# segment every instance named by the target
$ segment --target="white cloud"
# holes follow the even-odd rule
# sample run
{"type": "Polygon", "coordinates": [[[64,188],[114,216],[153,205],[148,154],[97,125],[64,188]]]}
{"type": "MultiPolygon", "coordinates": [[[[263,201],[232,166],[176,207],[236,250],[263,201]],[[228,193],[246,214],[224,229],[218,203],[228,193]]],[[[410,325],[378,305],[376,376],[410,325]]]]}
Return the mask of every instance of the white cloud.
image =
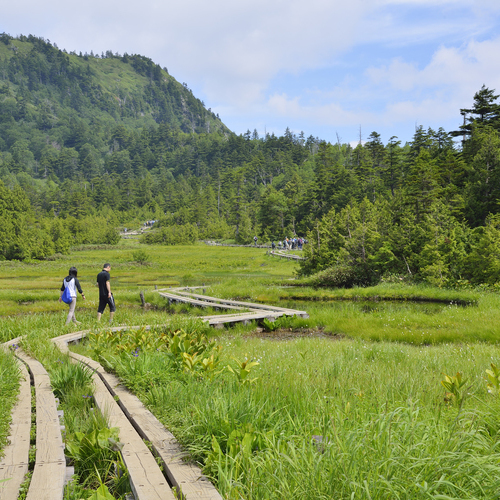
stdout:
{"type": "Polygon", "coordinates": [[[270,113],[298,122],[319,123],[333,127],[364,125],[367,128],[380,126],[395,127],[403,123],[423,124],[434,126],[445,126],[453,121],[457,127],[459,119],[459,108],[471,106],[473,96],[483,84],[500,91],[500,71],[496,65],[492,64],[500,50],[500,38],[482,42],[473,41],[460,48],[439,47],[428,65],[419,70],[415,64],[396,59],[387,66],[373,67],[366,70],[367,79],[353,82],[351,78],[329,92],[315,92],[309,101],[303,97],[291,97],[284,94],[273,94],[268,103],[270,113]],[[375,112],[371,110],[370,100],[382,102],[382,108],[375,112]]]}
{"type": "MultiPolygon", "coordinates": [[[[145,0],[139,6],[134,2],[111,0],[89,0],[83,5],[74,1],[52,0],[42,3],[31,0],[19,0],[15,4],[3,6],[1,23],[14,26],[14,31],[35,34],[49,38],[68,50],[103,52],[108,50],[140,53],[169,68],[171,74],[202,91],[211,101],[231,103],[242,108],[253,105],[264,97],[264,92],[277,74],[295,74],[323,65],[328,65],[355,45],[385,41],[402,44],[435,37],[449,31],[462,33],[471,20],[464,20],[462,24],[441,19],[401,25],[397,13],[401,7],[429,7],[431,0],[349,0],[309,0],[306,4],[299,0],[212,0],[185,0],[181,2],[161,2],[157,0],[145,0]]],[[[437,5],[466,5],[465,0],[432,0],[432,9],[437,5]]]]}
{"type": "Polygon", "coordinates": [[[496,26],[496,13],[500,12],[500,0],[312,0],[305,2],[297,0],[185,0],[181,2],[146,0],[139,4],[126,0],[89,0],[84,4],[75,1],[51,0],[46,1],[18,0],[2,6],[0,29],[13,35],[30,33],[47,38],[68,50],[101,52],[108,50],[141,54],[168,68],[170,73],[180,81],[184,81],[223,118],[244,116],[249,127],[257,117],[269,124],[275,117],[333,126],[384,123],[390,124],[450,116],[471,103],[473,94],[484,84],[500,90],[500,74],[495,63],[500,46],[500,39],[484,41],[496,26]],[[301,80],[309,71],[320,69],[331,76],[329,88],[301,80]],[[407,55],[423,43],[436,46],[433,56],[426,64],[407,55]],[[363,51],[373,47],[380,49],[371,66],[364,73],[355,67],[363,58],[363,51]],[[400,57],[387,62],[384,50],[388,46],[399,49],[400,57]],[[277,79],[282,83],[279,89],[272,85],[277,79]],[[294,88],[286,84],[293,82],[302,87],[294,88]]]}
{"type": "Polygon", "coordinates": [[[268,99],[268,107],[271,114],[275,113],[281,117],[285,117],[293,119],[297,122],[297,119],[307,122],[314,122],[332,126],[347,126],[352,125],[356,126],[362,123],[373,121],[375,117],[372,113],[365,111],[350,111],[343,108],[341,104],[334,102],[318,105],[310,105],[301,103],[299,98],[290,98],[284,94],[279,95],[275,94],[268,99]]]}
{"type": "Polygon", "coordinates": [[[437,49],[428,65],[420,70],[413,64],[405,62],[400,59],[395,59],[387,67],[368,68],[366,74],[373,84],[398,91],[444,91],[450,100],[455,97],[460,98],[468,96],[470,100],[473,93],[479,89],[482,84],[496,88],[500,88],[500,72],[498,66],[494,63],[500,50],[500,37],[494,39],[480,42],[474,40],[461,47],[450,47],[442,46],[437,49]]]}

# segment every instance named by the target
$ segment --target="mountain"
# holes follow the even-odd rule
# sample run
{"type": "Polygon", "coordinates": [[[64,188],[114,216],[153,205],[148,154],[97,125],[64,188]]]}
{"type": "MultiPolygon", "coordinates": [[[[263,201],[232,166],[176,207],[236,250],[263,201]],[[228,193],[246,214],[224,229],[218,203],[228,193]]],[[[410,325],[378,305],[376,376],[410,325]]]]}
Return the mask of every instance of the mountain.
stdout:
{"type": "Polygon", "coordinates": [[[131,130],[163,123],[187,133],[229,132],[218,117],[204,106],[203,102],[196,98],[186,84],[181,84],[150,59],[141,55],[113,54],[110,50],[103,55],[67,53],[48,41],[31,35],[14,38],[4,33],[0,37],[0,123],[1,129],[0,150],[7,150],[17,140],[23,138],[33,142],[32,134],[36,135],[38,141],[55,143],[65,147],[78,147],[87,142],[97,129],[104,131],[115,128],[118,122],[131,130]],[[14,121],[18,125],[12,130],[14,121]]]}

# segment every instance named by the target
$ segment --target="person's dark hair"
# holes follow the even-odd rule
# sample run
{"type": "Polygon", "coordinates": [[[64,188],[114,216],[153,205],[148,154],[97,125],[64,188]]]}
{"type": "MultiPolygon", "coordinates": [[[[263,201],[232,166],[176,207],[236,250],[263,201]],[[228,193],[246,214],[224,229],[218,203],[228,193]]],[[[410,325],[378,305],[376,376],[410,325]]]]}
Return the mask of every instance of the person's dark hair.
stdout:
{"type": "Polygon", "coordinates": [[[111,266],[110,265],[109,263],[105,263],[103,266],[103,270],[104,269],[111,266]]]}
{"type": "Polygon", "coordinates": [[[77,268],[75,267],[71,267],[69,270],[69,275],[75,277],[77,277],[77,268]]]}

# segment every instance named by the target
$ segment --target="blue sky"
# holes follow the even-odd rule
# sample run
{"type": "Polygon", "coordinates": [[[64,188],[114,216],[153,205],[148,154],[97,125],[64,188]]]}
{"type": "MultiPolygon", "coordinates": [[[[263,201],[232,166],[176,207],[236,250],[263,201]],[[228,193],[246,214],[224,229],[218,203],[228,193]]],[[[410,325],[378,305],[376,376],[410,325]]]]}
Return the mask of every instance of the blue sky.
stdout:
{"type": "Polygon", "coordinates": [[[367,138],[373,130],[380,133],[385,143],[394,135],[404,142],[411,139],[416,125],[453,130],[460,124],[460,108],[471,106],[474,93],[484,84],[500,93],[500,0],[322,0],[211,0],[186,0],[179,2],[144,0],[139,4],[126,0],[89,0],[85,3],[63,0],[18,0],[2,7],[0,30],[14,35],[30,33],[48,39],[69,51],[139,53],[166,67],[177,80],[184,82],[236,133],[244,133],[247,129],[282,134],[286,128],[331,141],[351,142],[367,138]]]}

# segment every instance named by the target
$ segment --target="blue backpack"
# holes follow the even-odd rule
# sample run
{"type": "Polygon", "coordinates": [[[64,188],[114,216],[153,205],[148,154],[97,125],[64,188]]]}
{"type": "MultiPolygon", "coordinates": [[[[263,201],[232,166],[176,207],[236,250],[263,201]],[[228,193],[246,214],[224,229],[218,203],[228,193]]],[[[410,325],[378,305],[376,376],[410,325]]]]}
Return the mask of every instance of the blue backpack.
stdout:
{"type": "Polygon", "coordinates": [[[69,283],[68,281],[68,284],[65,289],[61,297],[62,301],[66,303],[67,304],[71,304],[72,300],[73,300],[70,294],[69,283]]]}

